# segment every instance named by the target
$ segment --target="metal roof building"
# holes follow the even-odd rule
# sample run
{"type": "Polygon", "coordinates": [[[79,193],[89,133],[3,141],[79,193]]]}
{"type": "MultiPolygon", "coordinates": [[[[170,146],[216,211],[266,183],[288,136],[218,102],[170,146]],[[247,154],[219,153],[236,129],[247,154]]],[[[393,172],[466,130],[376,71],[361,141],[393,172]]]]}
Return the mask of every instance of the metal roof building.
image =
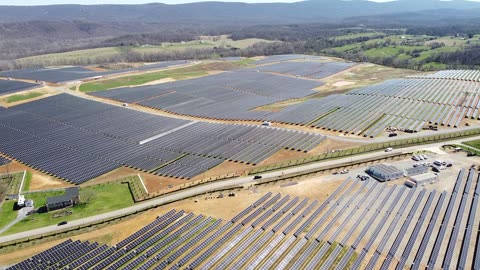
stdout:
{"type": "Polygon", "coordinates": [[[432,173],[425,173],[427,174],[423,174],[419,175],[410,177],[410,181],[414,183],[415,183],[416,186],[423,185],[430,183],[436,182],[438,178],[438,176],[432,173]]]}
{"type": "Polygon", "coordinates": [[[397,168],[391,165],[387,164],[380,164],[369,167],[366,171],[366,172],[374,178],[382,182],[389,181],[401,178],[404,176],[404,171],[397,168]]]}

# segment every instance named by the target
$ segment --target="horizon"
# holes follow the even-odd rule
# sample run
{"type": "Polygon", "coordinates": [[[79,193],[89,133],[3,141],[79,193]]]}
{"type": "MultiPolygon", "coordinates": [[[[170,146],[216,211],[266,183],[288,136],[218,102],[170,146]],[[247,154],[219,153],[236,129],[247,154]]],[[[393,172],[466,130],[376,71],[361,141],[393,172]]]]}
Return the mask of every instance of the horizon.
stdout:
{"type": "MultiPolygon", "coordinates": [[[[190,0],[165,0],[161,1],[143,0],[108,0],[104,1],[88,0],[19,0],[12,4],[12,2],[7,0],[0,0],[0,6],[39,6],[62,5],[129,5],[150,4],[155,3],[172,5],[205,2],[228,2],[247,3],[251,4],[262,3],[294,3],[308,1],[310,0],[263,0],[259,1],[249,0],[224,0],[220,1],[190,0]]],[[[366,1],[381,3],[399,1],[401,0],[368,0],[366,1]]],[[[468,1],[480,1],[480,0],[465,0],[468,1]]]]}

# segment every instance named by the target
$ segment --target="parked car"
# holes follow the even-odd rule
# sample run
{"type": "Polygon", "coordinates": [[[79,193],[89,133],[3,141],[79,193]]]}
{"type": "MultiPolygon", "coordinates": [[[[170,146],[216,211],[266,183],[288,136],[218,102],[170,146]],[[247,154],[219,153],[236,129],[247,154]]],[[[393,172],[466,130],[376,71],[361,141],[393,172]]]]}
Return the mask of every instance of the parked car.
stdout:
{"type": "Polygon", "coordinates": [[[59,223],[58,222],[58,226],[66,225],[68,222],[67,221],[63,221],[59,223]]]}
{"type": "Polygon", "coordinates": [[[390,148],[386,148],[385,151],[386,152],[392,152],[393,150],[393,148],[389,147],[390,148]]]}
{"type": "Polygon", "coordinates": [[[260,175],[255,175],[253,179],[255,180],[262,179],[262,176],[260,175]]]}

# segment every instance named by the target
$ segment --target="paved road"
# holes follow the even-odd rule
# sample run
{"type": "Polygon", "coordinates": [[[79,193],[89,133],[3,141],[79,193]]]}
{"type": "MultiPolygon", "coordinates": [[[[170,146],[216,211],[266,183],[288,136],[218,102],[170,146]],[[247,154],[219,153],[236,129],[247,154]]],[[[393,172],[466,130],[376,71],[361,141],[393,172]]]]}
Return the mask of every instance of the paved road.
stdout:
{"type": "Polygon", "coordinates": [[[20,221],[27,217],[27,214],[28,212],[33,210],[33,207],[26,207],[19,210],[18,210],[17,214],[17,218],[11,222],[0,229],[0,234],[4,233],[6,231],[20,221]]]}
{"type": "MultiPolygon", "coordinates": [[[[119,210],[93,216],[69,222],[67,225],[59,226],[54,225],[15,234],[0,237],[0,243],[17,240],[42,234],[54,232],[61,229],[75,227],[81,225],[129,214],[155,206],[162,205],[171,202],[203,194],[217,190],[237,186],[249,184],[254,182],[253,177],[249,176],[245,177],[223,180],[192,187],[184,190],[169,194],[119,210]]],[[[275,171],[262,174],[263,178],[272,178],[281,176],[285,174],[295,173],[334,165],[337,166],[352,162],[361,162],[364,160],[381,156],[386,154],[383,152],[374,152],[365,154],[338,159],[308,164],[279,171],[275,171]]],[[[391,153],[407,153],[432,148],[438,148],[445,144],[444,141],[439,143],[435,143],[398,149],[394,149],[391,153]]],[[[466,139],[453,140],[448,142],[450,144],[459,144],[466,139]]],[[[480,136],[469,138],[471,140],[480,139],[480,136]]]]}

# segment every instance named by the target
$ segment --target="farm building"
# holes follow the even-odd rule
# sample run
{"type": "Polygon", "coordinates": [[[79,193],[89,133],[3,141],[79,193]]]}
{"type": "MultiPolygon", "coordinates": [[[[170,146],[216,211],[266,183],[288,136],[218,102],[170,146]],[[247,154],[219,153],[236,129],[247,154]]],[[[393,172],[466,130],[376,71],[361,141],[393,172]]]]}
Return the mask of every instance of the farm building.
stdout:
{"type": "Polygon", "coordinates": [[[391,165],[387,164],[377,164],[379,165],[372,166],[367,169],[366,172],[374,178],[381,182],[383,182],[398,179],[404,176],[404,171],[397,168],[391,165]]]}
{"type": "Polygon", "coordinates": [[[52,197],[47,198],[47,201],[46,206],[48,211],[50,211],[67,207],[76,205],[80,201],[79,188],[77,187],[66,188],[66,193],[63,195],[52,197]]]}
{"type": "Polygon", "coordinates": [[[429,168],[428,166],[422,166],[424,165],[420,166],[409,168],[405,170],[407,176],[413,176],[423,174],[428,172],[429,168]]]}
{"type": "Polygon", "coordinates": [[[438,176],[432,173],[426,173],[428,174],[423,174],[415,176],[410,177],[410,180],[406,182],[406,185],[409,186],[413,187],[430,183],[436,182],[438,178],[438,176]]]}

